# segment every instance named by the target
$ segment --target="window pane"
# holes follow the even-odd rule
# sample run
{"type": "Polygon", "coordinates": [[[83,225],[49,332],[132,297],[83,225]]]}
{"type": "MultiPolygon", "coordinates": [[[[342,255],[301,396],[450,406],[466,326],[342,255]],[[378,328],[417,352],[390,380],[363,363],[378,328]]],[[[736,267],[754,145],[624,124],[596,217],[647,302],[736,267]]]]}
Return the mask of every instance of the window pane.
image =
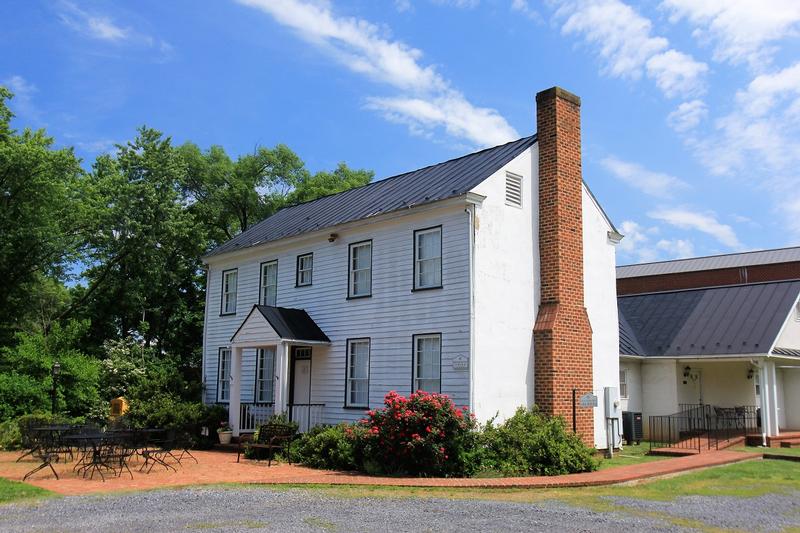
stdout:
{"type": "Polygon", "coordinates": [[[218,390],[218,399],[221,401],[225,401],[229,400],[230,394],[230,378],[231,352],[227,348],[219,351],[219,357],[218,390]]]}
{"type": "Polygon", "coordinates": [[[417,288],[437,287],[441,285],[441,230],[437,229],[435,230],[416,234],[415,259],[415,282],[417,288]]]}
{"type": "Polygon", "coordinates": [[[236,302],[237,280],[237,270],[223,273],[223,313],[236,313],[236,302]]]}
{"type": "Polygon", "coordinates": [[[277,262],[272,262],[263,265],[262,276],[262,299],[261,303],[264,305],[276,306],[277,288],[277,262]]]}
{"type": "Polygon", "coordinates": [[[368,406],[369,352],[370,345],[368,340],[362,341],[350,341],[348,348],[348,364],[347,381],[346,385],[347,389],[347,402],[349,405],[368,406]]]}
{"type": "Polygon", "coordinates": [[[415,354],[416,358],[415,365],[415,390],[424,390],[428,392],[440,392],[440,336],[417,337],[415,354]]]}

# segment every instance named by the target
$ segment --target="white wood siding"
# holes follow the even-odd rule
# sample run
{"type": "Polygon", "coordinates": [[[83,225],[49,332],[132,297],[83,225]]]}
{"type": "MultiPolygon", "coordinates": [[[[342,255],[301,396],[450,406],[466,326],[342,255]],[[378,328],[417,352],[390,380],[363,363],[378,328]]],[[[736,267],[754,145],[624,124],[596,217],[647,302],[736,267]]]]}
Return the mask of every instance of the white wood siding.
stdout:
{"type": "MultiPolygon", "coordinates": [[[[278,259],[277,306],[305,309],[332,341],[331,347],[314,346],[312,360],[312,401],[326,404],[323,423],[360,419],[364,410],[344,409],[346,339],[369,337],[371,341],[370,368],[370,407],[381,406],[384,394],[391,390],[406,394],[411,391],[412,334],[442,333],[442,392],[451,396],[458,405],[467,405],[469,398],[469,372],[452,368],[452,359],[469,355],[469,258],[468,218],[463,205],[450,205],[381,222],[377,221],[348,230],[330,229],[339,235],[334,243],[328,243],[327,234],[289,244],[258,247],[239,259],[210,258],[204,379],[206,384],[205,401],[215,402],[219,346],[228,346],[231,337],[258,300],[260,263],[278,259]],[[413,231],[437,225],[442,225],[443,289],[413,292],[413,231]],[[372,238],[372,297],[348,300],[348,244],[372,238]],[[219,316],[222,269],[238,268],[238,301],[236,316],[219,316]],[[314,252],[313,285],[306,287],[295,287],[296,256],[314,252]]],[[[255,378],[255,350],[244,350],[243,355],[242,402],[252,401],[255,378]]]]}

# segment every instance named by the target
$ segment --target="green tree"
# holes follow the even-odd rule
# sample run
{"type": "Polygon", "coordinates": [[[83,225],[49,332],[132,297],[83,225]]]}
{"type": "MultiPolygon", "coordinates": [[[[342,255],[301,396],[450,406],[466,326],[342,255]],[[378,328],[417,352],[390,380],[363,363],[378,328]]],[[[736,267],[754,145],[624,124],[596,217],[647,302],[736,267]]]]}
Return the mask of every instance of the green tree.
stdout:
{"type": "Polygon", "coordinates": [[[42,130],[34,131],[26,129],[20,133],[11,128],[10,122],[13,116],[6,102],[14,95],[4,87],[0,87],[0,344],[7,344],[12,340],[14,332],[39,309],[31,309],[30,292],[49,278],[63,278],[67,266],[73,261],[80,246],[84,227],[76,206],[80,203],[81,167],[71,148],[55,149],[53,139],[42,130]]]}

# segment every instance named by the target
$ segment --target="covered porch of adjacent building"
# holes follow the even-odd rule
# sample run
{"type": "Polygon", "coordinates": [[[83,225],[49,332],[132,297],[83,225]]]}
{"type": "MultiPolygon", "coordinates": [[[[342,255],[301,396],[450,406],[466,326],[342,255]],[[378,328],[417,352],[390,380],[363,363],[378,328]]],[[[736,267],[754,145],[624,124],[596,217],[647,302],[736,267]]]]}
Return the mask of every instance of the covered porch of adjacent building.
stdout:
{"type": "Polygon", "coordinates": [[[229,382],[229,420],[234,436],[254,431],[274,414],[283,414],[298,424],[301,432],[320,424],[323,416],[324,403],[316,402],[312,385],[313,358],[326,357],[330,340],[304,310],[255,305],[230,340],[231,359],[229,382]],[[255,360],[250,361],[250,367],[255,369],[252,379],[245,383],[244,361],[246,353],[255,360]]]}
{"type": "Polygon", "coordinates": [[[627,390],[627,398],[623,398],[623,408],[628,411],[641,412],[645,439],[671,446],[684,442],[689,447],[724,445],[733,438],[759,435],[764,443],[800,429],[800,358],[773,354],[742,357],[645,357],[623,356],[620,362],[622,388],[627,390]]]}

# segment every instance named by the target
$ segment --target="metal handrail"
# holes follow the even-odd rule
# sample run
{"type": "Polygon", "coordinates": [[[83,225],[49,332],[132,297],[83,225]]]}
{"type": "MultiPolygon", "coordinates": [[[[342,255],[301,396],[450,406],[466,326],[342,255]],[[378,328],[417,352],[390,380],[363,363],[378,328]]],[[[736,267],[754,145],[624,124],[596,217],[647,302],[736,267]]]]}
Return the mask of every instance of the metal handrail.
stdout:
{"type": "Polygon", "coordinates": [[[700,452],[704,449],[719,449],[720,443],[757,431],[759,424],[759,409],[755,406],[740,406],[727,408],[703,404],[681,404],[682,411],[669,415],[650,415],[649,437],[651,450],[658,448],[670,448],[696,450],[700,452]]]}

